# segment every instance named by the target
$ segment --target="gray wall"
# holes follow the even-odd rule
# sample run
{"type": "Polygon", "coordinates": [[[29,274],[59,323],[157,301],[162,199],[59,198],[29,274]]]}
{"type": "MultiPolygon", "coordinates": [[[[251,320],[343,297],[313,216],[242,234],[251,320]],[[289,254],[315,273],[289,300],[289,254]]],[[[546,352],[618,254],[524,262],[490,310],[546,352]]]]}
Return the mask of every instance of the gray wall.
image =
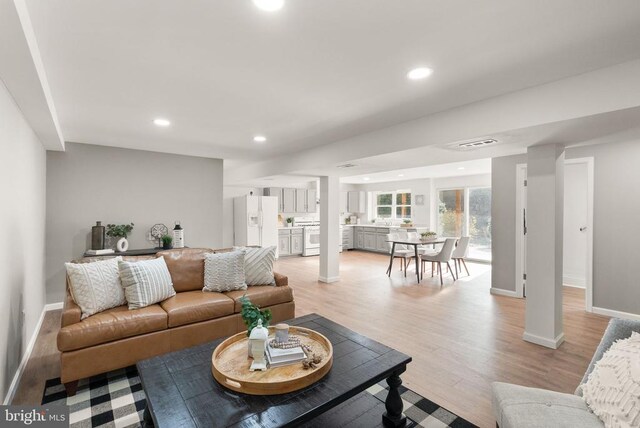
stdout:
{"type": "MultiPolygon", "coordinates": [[[[640,314],[640,282],[637,276],[637,266],[640,259],[640,234],[638,227],[638,214],[640,210],[640,200],[638,188],[640,184],[640,140],[622,143],[594,145],[566,149],[566,159],[593,157],[595,171],[594,182],[593,307],[636,314],[640,314]]],[[[493,264],[492,287],[515,291],[515,227],[516,163],[526,163],[526,154],[492,159],[492,228],[493,264]]]]}
{"type": "Polygon", "coordinates": [[[44,283],[44,257],[46,166],[45,150],[16,105],[0,79],[0,158],[3,162],[0,171],[0,192],[2,199],[0,206],[0,223],[4,229],[3,242],[0,246],[0,331],[0,397],[3,401],[31,337],[35,332],[45,302],[44,283]]]}
{"type": "Polygon", "coordinates": [[[172,229],[175,220],[180,220],[185,230],[185,245],[192,247],[222,247],[223,160],[116,148],[84,144],[67,143],[67,152],[47,152],[47,159],[46,302],[61,302],[64,297],[65,277],[64,262],[81,256],[90,246],[90,230],[96,221],[118,224],[133,222],[136,226],[129,237],[130,249],[155,247],[146,237],[152,224],[163,223],[172,229]]]}
{"type": "Polygon", "coordinates": [[[515,292],[515,275],[516,253],[515,237],[516,225],[516,164],[527,164],[527,155],[517,155],[492,159],[492,213],[492,287],[515,292]]]}

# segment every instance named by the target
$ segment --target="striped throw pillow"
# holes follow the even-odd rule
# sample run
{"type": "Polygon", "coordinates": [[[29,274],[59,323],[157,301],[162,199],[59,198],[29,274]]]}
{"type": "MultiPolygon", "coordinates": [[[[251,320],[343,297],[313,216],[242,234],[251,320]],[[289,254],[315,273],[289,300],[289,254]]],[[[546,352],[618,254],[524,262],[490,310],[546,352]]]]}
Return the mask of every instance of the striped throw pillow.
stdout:
{"type": "Polygon", "coordinates": [[[69,278],[70,289],[72,297],[75,302],[81,309],[81,319],[114,307],[125,305],[126,301],[119,277],[118,263],[123,258],[119,256],[115,258],[87,263],[65,263],[67,274],[69,278]]]}
{"type": "Polygon", "coordinates": [[[237,290],[246,290],[244,259],[245,259],[245,249],[226,253],[211,253],[205,255],[204,270],[204,286],[203,291],[222,292],[237,290]]]}
{"type": "Polygon", "coordinates": [[[169,298],[176,294],[168,268],[163,257],[160,257],[155,259],[136,262],[131,262],[121,261],[118,263],[121,281],[125,294],[129,309],[135,309],[142,308],[169,298]]]}
{"type": "Polygon", "coordinates": [[[260,248],[246,247],[234,247],[234,250],[243,249],[246,251],[245,256],[245,281],[248,286],[263,285],[275,285],[275,281],[273,273],[273,265],[275,261],[276,246],[271,246],[269,247],[260,248]]]}

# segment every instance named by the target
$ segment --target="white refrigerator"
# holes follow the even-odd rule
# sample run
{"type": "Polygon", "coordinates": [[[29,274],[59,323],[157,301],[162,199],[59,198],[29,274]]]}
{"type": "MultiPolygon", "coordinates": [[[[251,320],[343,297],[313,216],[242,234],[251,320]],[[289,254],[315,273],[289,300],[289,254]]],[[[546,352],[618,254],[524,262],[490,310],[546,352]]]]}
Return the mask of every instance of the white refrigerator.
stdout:
{"type": "Polygon", "coordinates": [[[234,244],[237,246],[259,246],[263,247],[276,246],[276,257],[277,253],[278,230],[277,226],[278,220],[278,198],[271,196],[256,196],[249,195],[235,198],[234,199],[234,244]]]}

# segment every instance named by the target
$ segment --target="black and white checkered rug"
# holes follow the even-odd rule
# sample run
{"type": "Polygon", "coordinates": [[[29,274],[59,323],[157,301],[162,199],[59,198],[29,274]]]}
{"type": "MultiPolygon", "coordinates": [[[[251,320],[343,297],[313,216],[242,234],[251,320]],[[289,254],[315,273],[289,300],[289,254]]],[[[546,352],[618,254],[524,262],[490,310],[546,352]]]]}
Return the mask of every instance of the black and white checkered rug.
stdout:
{"type": "MultiPolygon", "coordinates": [[[[135,366],[111,372],[80,381],[77,394],[68,398],[59,378],[47,380],[43,395],[42,404],[68,405],[70,409],[70,428],[101,427],[117,428],[132,427],[140,427],[146,402],[145,395],[135,366]]],[[[408,418],[407,428],[443,428],[450,427],[457,428],[476,427],[469,422],[403,386],[399,387],[404,406],[404,412],[408,418]]],[[[386,382],[382,382],[369,388],[367,392],[384,403],[387,395],[386,382]]]]}

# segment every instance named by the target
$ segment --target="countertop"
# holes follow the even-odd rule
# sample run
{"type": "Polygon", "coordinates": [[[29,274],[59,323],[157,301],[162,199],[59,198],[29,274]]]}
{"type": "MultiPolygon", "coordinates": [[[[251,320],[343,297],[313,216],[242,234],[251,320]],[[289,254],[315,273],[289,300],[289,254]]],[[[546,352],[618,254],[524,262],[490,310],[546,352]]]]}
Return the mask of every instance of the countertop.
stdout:
{"type": "Polygon", "coordinates": [[[284,226],[280,226],[279,225],[278,230],[293,229],[301,229],[304,227],[302,226],[296,226],[288,227],[284,226]]]}
{"type": "Polygon", "coordinates": [[[406,228],[399,226],[376,225],[372,224],[341,224],[341,226],[350,227],[360,227],[379,228],[383,228],[390,229],[388,228],[401,229],[412,229],[410,228],[419,229],[425,229],[429,227],[427,226],[413,225],[406,228]]]}

